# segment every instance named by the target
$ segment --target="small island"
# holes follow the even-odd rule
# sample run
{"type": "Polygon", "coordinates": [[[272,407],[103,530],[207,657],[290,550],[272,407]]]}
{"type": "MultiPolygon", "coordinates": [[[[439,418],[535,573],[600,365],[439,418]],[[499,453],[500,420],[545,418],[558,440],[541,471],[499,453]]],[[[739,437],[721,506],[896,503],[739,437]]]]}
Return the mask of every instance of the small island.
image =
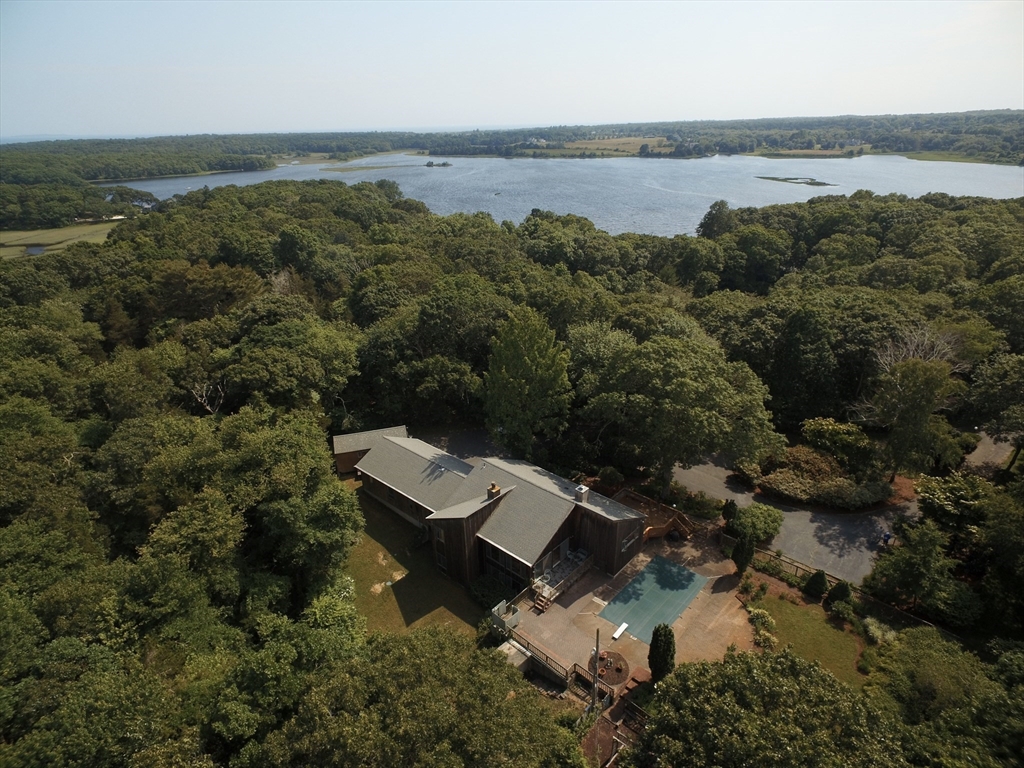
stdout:
{"type": "Polygon", "coordinates": [[[427,161],[426,167],[451,167],[451,163],[447,161],[439,162],[441,163],[436,163],[432,161],[427,161]]]}

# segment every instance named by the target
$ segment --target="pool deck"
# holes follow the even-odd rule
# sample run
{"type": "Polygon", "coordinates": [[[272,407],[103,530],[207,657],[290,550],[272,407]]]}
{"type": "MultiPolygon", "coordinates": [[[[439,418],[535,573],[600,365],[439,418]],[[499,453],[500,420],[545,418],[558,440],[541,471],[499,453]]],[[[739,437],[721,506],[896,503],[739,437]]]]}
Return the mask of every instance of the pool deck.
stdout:
{"type": "Polygon", "coordinates": [[[684,566],[709,580],[672,626],[676,640],[676,661],[720,660],[731,643],[741,650],[753,649],[752,632],[745,612],[735,594],[739,582],[733,562],[723,557],[714,543],[670,542],[664,539],[652,540],[615,578],[592,570],[553,603],[545,613],[525,610],[518,630],[570,668],[574,662],[587,667],[594,644],[596,630],[600,630],[602,649],[618,651],[626,658],[631,670],[648,667],[649,646],[626,632],[616,641],[611,638],[618,626],[599,616],[604,607],[658,555],[684,566]]]}

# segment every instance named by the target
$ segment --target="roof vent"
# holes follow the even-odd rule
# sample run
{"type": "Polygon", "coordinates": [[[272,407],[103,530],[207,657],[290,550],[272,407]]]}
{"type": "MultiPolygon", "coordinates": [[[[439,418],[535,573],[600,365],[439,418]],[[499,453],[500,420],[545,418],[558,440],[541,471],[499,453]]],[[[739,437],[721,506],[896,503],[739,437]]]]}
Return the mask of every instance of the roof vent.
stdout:
{"type": "Polygon", "coordinates": [[[501,488],[497,484],[492,482],[487,489],[487,498],[488,500],[496,498],[500,494],[501,488]]]}
{"type": "Polygon", "coordinates": [[[587,504],[589,496],[589,488],[586,486],[581,484],[575,487],[575,501],[587,504]]]}

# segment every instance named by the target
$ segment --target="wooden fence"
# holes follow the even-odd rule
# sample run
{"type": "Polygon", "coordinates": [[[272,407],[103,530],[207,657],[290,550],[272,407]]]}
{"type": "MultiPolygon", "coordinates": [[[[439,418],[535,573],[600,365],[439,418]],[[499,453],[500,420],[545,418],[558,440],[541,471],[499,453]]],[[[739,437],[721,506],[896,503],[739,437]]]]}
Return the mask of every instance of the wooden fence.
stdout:
{"type": "MultiPolygon", "coordinates": [[[[902,610],[878,599],[857,586],[851,585],[852,590],[858,600],[891,623],[896,623],[911,626],[927,626],[939,629],[943,634],[956,638],[957,636],[943,629],[935,627],[931,622],[902,610]]],[[[782,554],[755,548],[754,563],[772,563],[783,572],[791,574],[800,579],[805,579],[819,570],[782,554]]],[[[722,546],[734,547],[737,542],[736,538],[722,532],[720,536],[722,546]]],[[[829,589],[843,579],[826,571],[829,589]]]]}

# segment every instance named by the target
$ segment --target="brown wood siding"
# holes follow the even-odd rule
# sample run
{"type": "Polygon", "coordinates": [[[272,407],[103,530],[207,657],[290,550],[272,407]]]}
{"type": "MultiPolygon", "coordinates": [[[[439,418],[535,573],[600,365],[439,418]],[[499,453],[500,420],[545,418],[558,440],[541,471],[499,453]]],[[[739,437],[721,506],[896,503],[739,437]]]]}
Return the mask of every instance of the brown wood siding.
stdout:
{"type": "Polygon", "coordinates": [[[487,505],[468,518],[465,522],[466,547],[467,579],[464,583],[468,586],[483,573],[480,551],[476,537],[478,533],[497,506],[497,501],[487,505]]]}
{"type": "MultiPolygon", "coordinates": [[[[494,503],[485,506],[467,518],[428,520],[428,525],[444,532],[444,544],[447,574],[452,578],[468,587],[480,576],[483,571],[479,547],[475,537],[495,508],[494,503]]],[[[434,544],[436,554],[436,540],[434,544]]]]}
{"type": "Polygon", "coordinates": [[[629,520],[615,522],[617,546],[615,547],[612,567],[608,569],[608,573],[615,574],[633,559],[642,550],[644,542],[643,535],[645,524],[643,519],[629,520]],[[631,543],[623,550],[623,544],[632,539],[631,543]]]}
{"type": "Polygon", "coordinates": [[[426,525],[425,520],[426,516],[431,514],[430,510],[417,503],[367,474],[362,473],[362,488],[380,502],[414,524],[422,527],[426,525]]]}
{"type": "Polygon", "coordinates": [[[577,506],[573,514],[579,514],[579,522],[577,528],[577,547],[586,550],[595,556],[595,565],[605,572],[614,575],[639,552],[643,544],[643,519],[617,521],[611,520],[587,509],[577,506]],[[623,553],[622,548],[625,541],[638,528],[641,535],[623,553]]]}
{"type": "Polygon", "coordinates": [[[355,451],[337,454],[335,456],[336,470],[339,475],[349,474],[355,472],[355,466],[370,450],[365,450],[355,451]]]}

